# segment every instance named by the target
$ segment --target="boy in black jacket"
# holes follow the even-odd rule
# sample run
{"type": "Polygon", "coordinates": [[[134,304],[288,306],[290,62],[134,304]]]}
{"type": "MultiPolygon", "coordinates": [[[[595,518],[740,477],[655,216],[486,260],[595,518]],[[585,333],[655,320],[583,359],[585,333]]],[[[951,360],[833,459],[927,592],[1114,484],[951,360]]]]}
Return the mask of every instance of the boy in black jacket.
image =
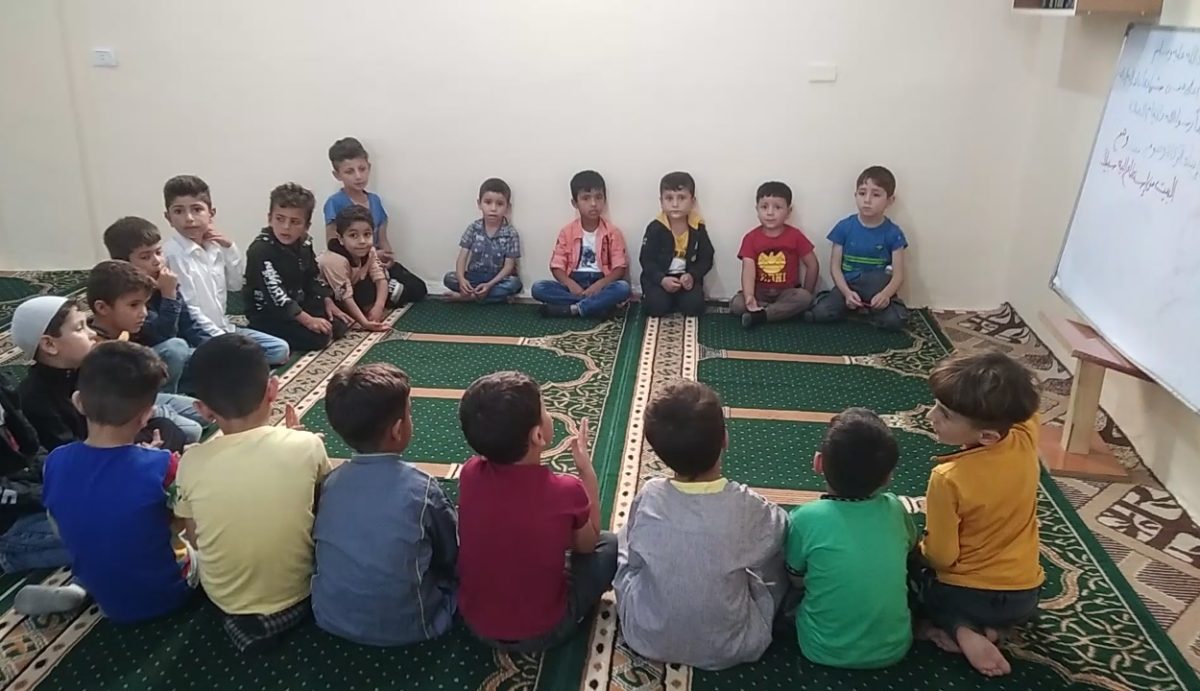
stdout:
{"type": "Polygon", "coordinates": [[[704,311],[703,279],[713,266],[714,250],[702,219],[695,209],[695,181],[687,172],[672,172],[663,177],[660,186],[660,199],[662,211],[646,228],[640,255],[643,302],[650,316],[661,316],[677,311],[687,316],[700,316],[704,311]]]}
{"type": "Polygon", "coordinates": [[[334,304],[331,290],[322,278],[308,232],[316,200],[310,191],[294,183],[285,183],[271,192],[268,225],[248,247],[244,294],[249,328],[284,339],[294,351],[320,350],[342,336],[354,320],[334,304]]]}

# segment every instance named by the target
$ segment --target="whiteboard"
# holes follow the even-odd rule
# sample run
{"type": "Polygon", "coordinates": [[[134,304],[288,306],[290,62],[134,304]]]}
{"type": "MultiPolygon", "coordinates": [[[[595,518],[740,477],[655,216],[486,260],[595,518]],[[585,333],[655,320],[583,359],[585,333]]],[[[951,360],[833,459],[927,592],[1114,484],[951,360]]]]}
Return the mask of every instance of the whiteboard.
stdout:
{"type": "Polygon", "coordinates": [[[1194,410],[1200,411],[1200,31],[1179,28],[1137,25],[1129,29],[1051,286],[1121,353],[1194,410]]]}

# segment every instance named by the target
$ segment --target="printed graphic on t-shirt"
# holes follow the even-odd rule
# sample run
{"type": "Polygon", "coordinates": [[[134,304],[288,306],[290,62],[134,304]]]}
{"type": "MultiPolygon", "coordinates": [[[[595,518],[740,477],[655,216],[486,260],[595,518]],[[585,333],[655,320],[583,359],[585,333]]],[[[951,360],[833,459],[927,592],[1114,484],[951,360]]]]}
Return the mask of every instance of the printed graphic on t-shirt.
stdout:
{"type": "Polygon", "coordinates": [[[593,248],[589,246],[585,246],[584,250],[583,250],[580,264],[583,266],[591,266],[596,264],[596,254],[593,248]]]}
{"type": "Polygon", "coordinates": [[[765,251],[759,253],[756,262],[758,271],[757,283],[764,284],[784,284],[788,283],[787,268],[787,260],[783,251],[765,251]]]}

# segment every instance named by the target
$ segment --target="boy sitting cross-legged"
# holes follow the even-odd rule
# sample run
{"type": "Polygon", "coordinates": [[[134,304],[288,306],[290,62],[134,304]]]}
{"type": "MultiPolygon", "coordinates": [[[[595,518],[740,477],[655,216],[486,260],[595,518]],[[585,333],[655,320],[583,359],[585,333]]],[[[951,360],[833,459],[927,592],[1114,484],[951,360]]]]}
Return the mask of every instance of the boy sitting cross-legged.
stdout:
{"type": "Polygon", "coordinates": [[[660,202],[662,211],[646,228],[640,253],[642,295],[649,316],[660,317],[673,312],[679,312],[686,316],[699,316],[705,311],[704,278],[713,267],[714,251],[705,223],[696,210],[696,186],[694,178],[686,172],[673,172],[664,176],[660,182],[660,202]]]}
{"type": "Polygon", "coordinates": [[[743,327],[750,328],[763,322],[785,320],[800,314],[811,305],[819,273],[819,264],[812,244],[800,229],[787,224],[792,208],[792,190],[783,182],[765,182],[757,191],[757,210],[760,226],[753,229],[744,236],[738,256],[742,263],[741,290],[730,302],[730,313],[740,317],[743,327]]]}
{"type": "Polygon", "coordinates": [[[571,451],[579,477],[555,473],[541,464],[541,453],[553,443],[553,425],[536,382],[521,372],[499,372],[479,378],[467,389],[460,403],[459,418],[468,444],[478,453],[463,466],[460,476],[459,530],[459,609],[469,629],[487,644],[504,651],[526,653],[549,649],[569,639],[611,584],[616,565],[616,536],[600,530],[600,509],[597,479],[588,450],[587,419],[583,420],[571,451]]]}
{"type": "Polygon", "coordinates": [[[887,486],[900,456],[895,438],[879,417],[867,409],[851,408],[833,417],[813,461],[813,469],[824,476],[829,492],[791,512],[785,551],[788,571],[796,585],[805,589],[795,617],[800,648],[805,657],[818,664],[851,669],[874,669],[890,666],[903,658],[912,644],[912,629],[907,593],[907,559],[917,539],[916,526],[895,495],[881,491],[887,486]]]}
{"type": "Polygon", "coordinates": [[[578,218],[560,230],[555,245],[550,267],[555,280],[544,280],[536,282],[531,291],[534,299],[544,303],[541,312],[543,316],[568,316],[605,317],[630,297],[631,289],[626,277],[628,262],[626,247],[621,230],[604,217],[607,204],[605,181],[599,173],[588,170],[576,174],[570,181],[572,204],[578,212],[578,218]]]}
{"type": "Polygon", "coordinates": [[[179,456],[167,451],[134,443],[152,415],[156,393],[166,376],[164,364],[149,348],[124,341],[98,344],[85,358],[80,369],[78,390],[72,398],[87,418],[87,439],[56,448],[45,460],[43,501],[70,557],[70,565],[75,583],[64,587],[35,586],[22,589],[15,604],[19,612],[32,615],[71,610],[83,603],[85,593],[93,597],[106,617],[118,623],[133,623],[165,615],[184,606],[198,580],[194,551],[179,541],[171,510],[179,456]]]}
{"type": "Polygon", "coordinates": [[[300,624],[310,613],[309,598],[313,566],[313,526],[317,487],[331,469],[322,439],[311,433],[270,424],[271,406],[278,394],[278,380],[272,376],[263,351],[247,336],[228,334],[216,337],[196,349],[192,362],[200,410],[215,420],[224,434],[188,450],[180,464],[175,514],[186,520],[190,539],[205,557],[201,583],[211,601],[224,613],[224,628],[238,650],[259,652],[274,646],[282,633],[300,624]]]}
{"type": "Polygon", "coordinates": [[[457,514],[435,478],[404,461],[402,454],[413,437],[409,377],[391,364],[375,363],[336,372],[327,387],[325,405],[331,427],[357,452],[324,480],[314,532],[317,559],[312,584],[314,614],[319,627],[331,633],[361,644],[387,646],[411,644],[440,636],[452,627],[456,604],[457,514]]]}
{"type": "Polygon", "coordinates": [[[648,406],[645,416],[645,435],[653,450],[675,474],[674,479],[649,479],[635,498],[620,538],[619,566],[614,584],[622,633],[631,648],[650,659],[714,670],[758,660],[771,642],[773,622],[788,587],[781,551],[788,521],[785,512],[741,484],[723,478],[721,456],[728,443],[721,403],[715,392],[698,382],[680,381],[668,385],[648,406]]]}
{"type": "Polygon", "coordinates": [[[443,283],[450,292],[445,296],[450,300],[477,301],[485,303],[503,303],[516,296],[523,289],[518,274],[518,261],[522,255],[519,232],[509,221],[512,195],[510,185],[498,178],[488,178],[480,187],[477,205],[483,217],[472,223],[461,236],[455,270],[444,275],[443,283]]]}
{"type": "Polygon", "coordinates": [[[1038,413],[1040,398],[1032,373],[1008,356],[997,352],[945,360],[930,374],[930,385],[937,403],[927,416],[940,442],[961,447],[961,451],[941,457],[931,473],[926,498],[926,535],[921,548],[932,569],[921,578],[919,596],[932,624],[921,631],[944,650],[964,654],[975,669],[988,676],[1006,675],[1012,668],[995,643],[1011,628],[1036,616],[1044,572],[1039,560],[1037,497],[1040,468],[1038,456],[1038,413]]]}

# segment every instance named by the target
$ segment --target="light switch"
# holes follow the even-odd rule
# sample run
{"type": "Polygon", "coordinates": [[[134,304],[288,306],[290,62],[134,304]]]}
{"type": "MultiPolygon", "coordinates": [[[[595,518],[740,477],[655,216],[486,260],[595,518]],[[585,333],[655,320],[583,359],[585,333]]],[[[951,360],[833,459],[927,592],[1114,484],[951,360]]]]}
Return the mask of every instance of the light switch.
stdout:
{"type": "Polygon", "coordinates": [[[837,78],[837,67],[835,63],[827,62],[812,62],[808,64],[808,81],[815,83],[827,83],[836,82],[837,78]]]}
{"type": "Polygon", "coordinates": [[[98,67],[107,67],[112,68],[118,65],[117,57],[115,51],[110,48],[94,48],[92,51],[92,65],[98,67]]]}

